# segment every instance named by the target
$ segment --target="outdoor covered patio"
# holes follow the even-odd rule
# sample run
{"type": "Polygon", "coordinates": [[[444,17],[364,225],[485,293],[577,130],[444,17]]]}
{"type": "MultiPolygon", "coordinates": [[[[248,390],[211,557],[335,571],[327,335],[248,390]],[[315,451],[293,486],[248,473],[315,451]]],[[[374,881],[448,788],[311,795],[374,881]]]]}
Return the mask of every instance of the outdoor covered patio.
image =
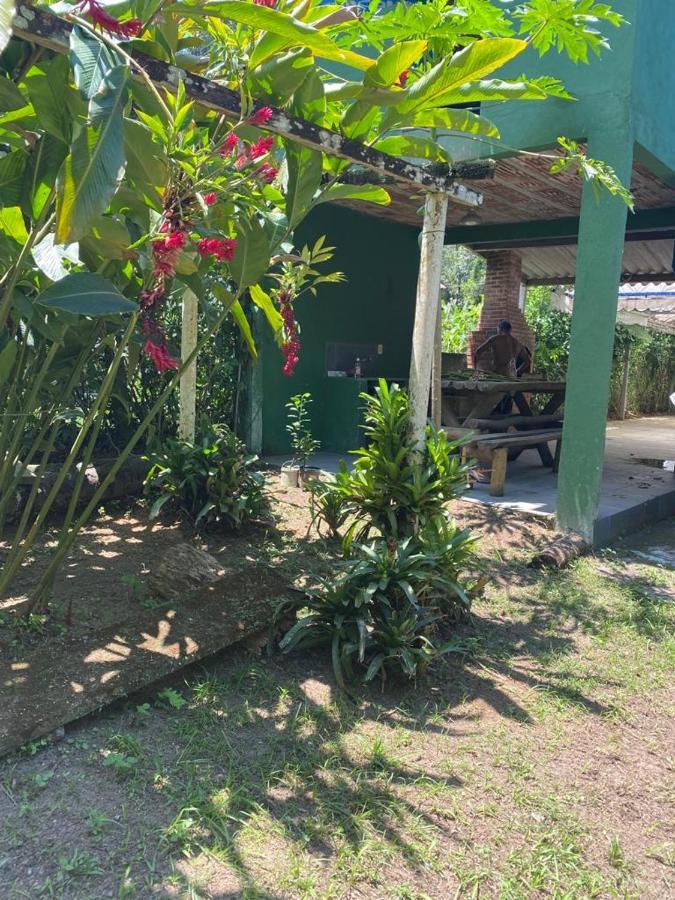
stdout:
{"type": "MultiPolygon", "coordinates": [[[[603,545],[628,532],[634,531],[675,513],[675,477],[673,471],[675,452],[675,418],[666,416],[607,422],[603,469],[599,504],[594,526],[593,543],[603,545]]],[[[510,464],[507,492],[501,497],[491,497],[488,483],[475,483],[463,498],[469,502],[486,504],[527,515],[549,519],[554,525],[559,477],[539,464],[536,451],[530,448],[510,464]]]]}

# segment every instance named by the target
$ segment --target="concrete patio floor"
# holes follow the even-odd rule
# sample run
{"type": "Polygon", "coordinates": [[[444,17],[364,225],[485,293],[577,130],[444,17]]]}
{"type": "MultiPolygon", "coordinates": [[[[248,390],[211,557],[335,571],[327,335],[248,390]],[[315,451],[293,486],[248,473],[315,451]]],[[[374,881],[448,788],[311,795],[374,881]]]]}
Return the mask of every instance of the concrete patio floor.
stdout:
{"type": "MultiPolygon", "coordinates": [[[[675,476],[672,465],[675,458],[675,415],[618,421],[608,421],[607,426],[604,469],[600,505],[594,533],[594,543],[599,546],[654,522],[675,514],[675,476]],[[663,460],[670,461],[669,468],[664,468],[663,460]]],[[[462,497],[465,502],[482,503],[528,515],[554,519],[558,476],[541,466],[536,450],[527,450],[516,460],[509,463],[504,497],[490,497],[488,484],[476,484],[462,497]]],[[[349,456],[320,451],[311,458],[311,465],[330,473],[336,473],[341,457],[349,463],[349,456]]],[[[287,459],[280,457],[266,457],[266,462],[279,465],[287,459]]]]}
{"type": "MultiPolygon", "coordinates": [[[[594,543],[600,545],[670,515],[675,515],[675,477],[672,468],[675,457],[675,415],[619,421],[608,421],[607,426],[603,476],[600,503],[595,526],[594,543]],[[663,461],[670,461],[670,467],[665,469],[663,461]]],[[[541,466],[536,450],[529,450],[509,464],[504,497],[490,497],[488,484],[477,484],[465,496],[466,501],[483,503],[536,516],[555,517],[557,476],[541,466]]]]}

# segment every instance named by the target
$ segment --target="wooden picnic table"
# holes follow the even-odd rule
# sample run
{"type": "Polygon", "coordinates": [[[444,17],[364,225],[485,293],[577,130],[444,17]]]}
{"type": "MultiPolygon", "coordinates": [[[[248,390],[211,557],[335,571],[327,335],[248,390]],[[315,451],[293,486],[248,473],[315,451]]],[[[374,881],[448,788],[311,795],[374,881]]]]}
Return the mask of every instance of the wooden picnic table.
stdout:
{"type": "MultiPolygon", "coordinates": [[[[550,381],[526,376],[511,380],[483,378],[479,379],[457,379],[449,378],[442,380],[443,401],[443,423],[448,433],[465,434],[470,431],[489,432],[504,432],[510,425],[521,431],[551,426],[562,418],[562,414],[556,415],[565,400],[565,381],[550,381]],[[506,396],[511,396],[519,412],[518,416],[508,416],[494,411],[506,396]],[[526,395],[549,394],[548,400],[540,413],[534,414],[526,395]],[[466,401],[461,415],[457,413],[451,398],[462,398],[466,401]]],[[[546,442],[536,446],[543,464],[552,468],[554,461],[546,442]]],[[[524,448],[513,448],[511,459],[522,453],[524,448]]]]}

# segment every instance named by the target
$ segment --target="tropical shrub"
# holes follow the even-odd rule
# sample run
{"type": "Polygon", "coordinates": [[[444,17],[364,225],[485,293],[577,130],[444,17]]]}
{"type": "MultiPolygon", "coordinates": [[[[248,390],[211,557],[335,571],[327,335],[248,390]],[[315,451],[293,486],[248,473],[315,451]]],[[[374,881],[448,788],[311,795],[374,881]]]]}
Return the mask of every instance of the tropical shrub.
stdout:
{"type": "Polygon", "coordinates": [[[471,560],[472,537],[448,519],[444,507],[466,487],[469,467],[461,462],[457,443],[448,441],[444,432],[429,424],[423,448],[416,448],[410,434],[410,404],[406,391],[381,379],[374,396],[362,394],[366,407],[364,431],[370,443],[356,452],[357,459],[352,473],[343,465],[334,480],[314,487],[315,518],[326,523],[332,535],[349,519],[353,520],[343,544],[347,556],[336,576],[295,604],[306,607],[299,620],[280,642],[283,650],[325,642],[330,644],[336,678],[342,686],[353,677],[356,663],[365,667],[365,680],[398,670],[412,678],[436,656],[456,646],[438,641],[439,626],[456,621],[468,612],[473,588],[462,587],[462,573],[471,560]]]}
{"type": "Polygon", "coordinates": [[[432,659],[458,646],[456,641],[438,642],[438,627],[441,622],[456,621],[470,610],[470,593],[459,585],[460,570],[470,558],[473,538],[446,522],[439,528],[428,522],[418,538],[411,536],[399,541],[379,538],[369,543],[354,545],[351,557],[342,563],[337,577],[324,581],[318,590],[308,592],[301,618],[281,640],[281,649],[288,651],[296,647],[329,643],[336,680],[342,686],[353,679],[355,664],[365,667],[365,680],[399,670],[411,678],[422,671],[432,659]]]}
{"type": "Polygon", "coordinates": [[[396,384],[389,386],[382,378],[374,396],[361,394],[366,404],[364,432],[368,440],[368,445],[354,452],[357,458],[352,472],[344,474],[335,483],[335,489],[345,495],[350,503],[355,520],[347,539],[365,540],[374,528],[385,538],[394,540],[417,535],[426,523],[442,514],[445,504],[460,495],[466,489],[469,467],[463,464],[458,450],[460,442],[448,440],[444,432],[431,424],[427,426],[425,442],[422,448],[416,448],[410,434],[410,407],[407,393],[396,384]]]}
{"type": "Polygon", "coordinates": [[[311,479],[306,483],[311,493],[312,517],[310,529],[315,525],[320,534],[320,527],[322,523],[326,525],[330,537],[335,539],[340,537],[340,530],[348,520],[353,509],[347,492],[336,489],[336,483],[340,482],[343,476],[341,471],[333,479],[326,481],[311,479]]]}
{"type": "Polygon", "coordinates": [[[252,469],[257,457],[246,455],[243,443],[226,427],[213,426],[193,443],[185,440],[167,440],[159,451],[150,457],[152,466],[146,479],[146,487],[149,494],[155,497],[150,513],[151,518],[157,516],[165,505],[170,504],[185,513],[197,527],[217,524],[226,527],[236,529],[262,513],[265,508],[262,475],[252,469]]]}

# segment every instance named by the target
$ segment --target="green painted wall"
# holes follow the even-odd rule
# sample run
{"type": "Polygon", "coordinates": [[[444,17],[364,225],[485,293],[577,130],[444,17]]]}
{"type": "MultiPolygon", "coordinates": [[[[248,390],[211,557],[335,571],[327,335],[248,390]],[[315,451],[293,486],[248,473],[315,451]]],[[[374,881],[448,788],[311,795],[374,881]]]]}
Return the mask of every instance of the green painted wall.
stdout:
{"type": "Polygon", "coordinates": [[[675,180],[675,67],[673,63],[673,48],[675,44],[675,6],[668,0],[640,0],[639,14],[636,33],[636,58],[633,99],[636,141],[638,145],[636,156],[652,168],[655,173],[672,184],[675,180]],[[667,6],[668,14],[663,14],[667,6]]]}
{"type": "Polygon", "coordinates": [[[325,234],[329,245],[337,247],[330,268],[341,271],[348,277],[345,283],[319,286],[317,298],[306,293],[295,308],[301,328],[301,358],[293,376],[287,379],[281,372],[282,356],[266,330],[259,364],[262,368],[262,451],[267,454],[285,453],[289,451],[285,404],[291,395],[308,390],[313,396],[313,431],[325,450],[345,452],[359,445],[360,402],[357,395],[366,385],[351,378],[330,378],[326,376],[325,349],[328,342],[383,344],[383,353],[376,360],[376,374],[391,378],[407,378],[418,266],[418,231],[413,228],[377,220],[347,209],[325,205],[311,214],[296,234],[296,245],[315,241],[319,235],[325,234]]]}

